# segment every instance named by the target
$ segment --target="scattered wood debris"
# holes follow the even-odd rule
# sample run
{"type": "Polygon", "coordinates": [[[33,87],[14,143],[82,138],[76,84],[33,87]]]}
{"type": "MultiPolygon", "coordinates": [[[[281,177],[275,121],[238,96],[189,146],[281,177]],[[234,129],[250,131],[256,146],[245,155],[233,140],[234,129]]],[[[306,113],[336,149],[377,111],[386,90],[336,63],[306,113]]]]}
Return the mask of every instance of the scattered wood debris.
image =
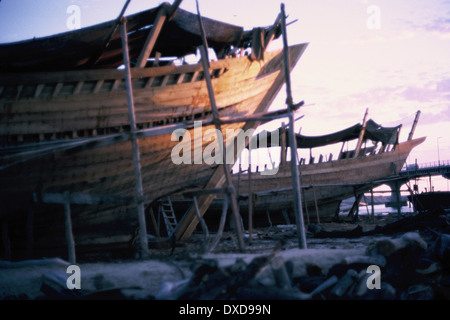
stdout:
{"type": "MultiPolygon", "coordinates": [[[[321,249],[293,250],[292,256],[290,250],[286,250],[287,244],[282,237],[277,239],[278,243],[269,254],[247,254],[237,257],[226,253],[227,264],[215,254],[196,259],[189,274],[162,281],[159,289],[151,291],[142,280],[136,287],[129,282],[118,287],[108,286],[108,279],[96,279],[102,284],[88,290],[68,290],[65,278],[51,272],[46,273],[41,279],[40,288],[43,295],[42,299],[173,300],[376,300],[450,300],[450,214],[419,215],[377,229],[382,236],[373,237],[371,242],[357,250],[341,250],[327,249],[327,254],[321,249]],[[329,257],[330,251],[334,258],[329,257]]],[[[327,232],[320,228],[314,228],[317,234],[327,232]]],[[[147,273],[156,272],[149,269],[147,273]]]]}
{"type": "Polygon", "coordinates": [[[255,258],[248,265],[240,259],[228,267],[219,267],[215,260],[207,261],[197,268],[190,280],[174,285],[172,290],[163,290],[155,299],[220,300],[224,299],[251,300],[313,300],[338,299],[371,300],[375,299],[388,300],[429,300],[450,298],[450,234],[437,234],[430,245],[416,232],[408,232],[397,238],[388,238],[378,241],[367,247],[365,254],[345,257],[341,262],[334,265],[325,273],[320,266],[311,264],[304,275],[294,276],[294,267],[291,261],[286,261],[275,253],[255,258]]]}

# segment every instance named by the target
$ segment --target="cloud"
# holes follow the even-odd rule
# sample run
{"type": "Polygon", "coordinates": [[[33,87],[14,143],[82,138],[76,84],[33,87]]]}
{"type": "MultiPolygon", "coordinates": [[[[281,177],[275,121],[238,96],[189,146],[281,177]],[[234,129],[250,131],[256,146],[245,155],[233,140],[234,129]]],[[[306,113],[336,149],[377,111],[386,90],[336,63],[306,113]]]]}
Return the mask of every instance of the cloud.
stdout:
{"type": "Polygon", "coordinates": [[[430,83],[425,87],[411,86],[406,87],[400,94],[407,100],[417,101],[422,102],[440,102],[447,101],[448,95],[450,92],[450,78],[446,78],[441,80],[430,83]]]}
{"type": "Polygon", "coordinates": [[[362,90],[357,90],[344,94],[327,90],[329,94],[320,94],[323,88],[309,88],[305,90],[307,101],[317,102],[316,106],[306,110],[310,117],[319,117],[329,123],[334,121],[342,124],[343,120],[347,123],[358,120],[366,107],[370,109],[370,114],[374,114],[379,121],[385,121],[390,122],[407,117],[412,121],[414,113],[419,109],[423,110],[426,114],[421,121],[424,123],[439,123],[443,121],[450,121],[450,77],[447,75],[446,77],[432,81],[426,81],[425,85],[412,84],[378,85],[362,90]]]}
{"type": "Polygon", "coordinates": [[[436,113],[433,113],[431,109],[433,108],[428,108],[424,109],[424,111],[421,115],[420,122],[424,124],[433,124],[445,122],[450,121],[450,105],[447,106],[447,107],[436,113]]]}
{"type": "Polygon", "coordinates": [[[430,23],[426,24],[422,27],[425,31],[438,36],[445,39],[450,39],[450,18],[446,18],[440,17],[435,19],[430,23]]]}
{"type": "Polygon", "coordinates": [[[450,78],[446,79],[444,79],[436,83],[436,91],[441,92],[447,93],[448,91],[450,94],[450,78]]]}
{"type": "Polygon", "coordinates": [[[421,87],[416,87],[410,86],[412,87],[407,87],[402,91],[401,95],[407,100],[422,102],[429,102],[434,100],[436,96],[436,89],[432,89],[421,87]]]}
{"type": "Polygon", "coordinates": [[[374,33],[370,33],[362,35],[359,38],[356,42],[358,44],[379,43],[392,42],[408,39],[413,39],[416,35],[416,33],[412,30],[403,30],[396,32],[374,33]]]}

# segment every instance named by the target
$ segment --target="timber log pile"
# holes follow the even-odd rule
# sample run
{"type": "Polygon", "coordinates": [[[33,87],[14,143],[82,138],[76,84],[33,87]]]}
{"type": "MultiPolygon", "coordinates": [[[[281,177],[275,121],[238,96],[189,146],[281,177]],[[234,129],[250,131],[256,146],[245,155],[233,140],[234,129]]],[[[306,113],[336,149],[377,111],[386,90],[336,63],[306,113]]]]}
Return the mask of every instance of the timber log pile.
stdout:
{"type": "Polygon", "coordinates": [[[450,299],[450,234],[437,234],[430,244],[423,239],[418,232],[408,232],[397,238],[388,238],[377,241],[367,247],[366,254],[346,257],[339,263],[335,264],[326,272],[318,265],[309,264],[306,269],[306,274],[295,276],[295,269],[292,263],[275,254],[255,258],[248,264],[238,259],[233,265],[223,268],[214,261],[208,261],[198,267],[189,281],[174,285],[168,290],[163,290],[155,299],[220,300],[337,300],[341,299],[350,300],[433,300],[450,299]]]}

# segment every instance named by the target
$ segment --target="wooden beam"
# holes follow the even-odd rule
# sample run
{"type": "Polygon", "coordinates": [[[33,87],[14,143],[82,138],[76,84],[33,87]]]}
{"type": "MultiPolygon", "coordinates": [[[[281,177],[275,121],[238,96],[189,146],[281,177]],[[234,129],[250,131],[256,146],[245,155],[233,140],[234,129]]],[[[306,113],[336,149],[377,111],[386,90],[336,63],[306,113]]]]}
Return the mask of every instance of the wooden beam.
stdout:
{"type": "Polygon", "coordinates": [[[84,84],[84,81],[78,81],[74,89],[73,94],[76,95],[80,93],[82,88],[84,84]]]}
{"type": "Polygon", "coordinates": [[[286,163],[286,152],[287,154],[286,145],[286,131],[285,126],[283,121],[282,126],[280,131],[281,137],[281,144],[280,153],[281,151],[280,158],[280,165],[282,165],[286,163]]]}
{"type": "Polygon", "coordinates": [[[104,81],[105,80],[99,80],[95,85],[94,90],[93,88],[93,93],[98,93],[103,85],[104,81]]]}
{"type": "Polygon", "coordinates": [[[206,253],[207,252],[209,237],[209,232],[205,221],[200,213],[198,206],[197,198],[195,195],[193,198],[193,203],[196,215],[197,218],[201,225],[202,229],[204,233],[203,251],[206,253]]]}
{"type": "Polygon", "coordinates": [[[412,126],[411,130],[408,136],[408,141],[411,140],[412,140],[413,135],[415,131],[417,124],[421,111],[419,111],[421,110],[417,111],[414,122],[412,126]]]}
{"type": "Polygon", "coordinates": [[[120,13],[116,20],[115,24],[114,24],[105,40],[105,42],[102,48],[96,52],[96,54],[92,56],[88,64],[88,65],[93,66],[97,63],[101,56],[108,47],[114,34],[119,26],[122,18],[131,0],[127,0],[120,13]]]}
{"type": "Polygon", "coordinates": [[[163,4],[159,10],[156,17],[152,27],[148,35],[145,43],[136,63],[136,67],[141,68],[145,67],[147,60],[149,57],[158,37],[163,25],[167,18],[166,13],[166,8],[163,4]]]}
{"type": "Polygon", "coordinates": [[[55,96],[59,95],[59,93],[63,86],[63,83],[57,83],[52,94],[52,97],[57,97],[55,96]]]}
{"type": "MultiPolygon", "coordinates": [[[[198,1],[196,2],[198,17],[202,40],[202,45],[199,49],[202,57],[201,61],[203,66],[204,76],[208,90],[208,94],[210,101],[210,105],[216,129],[220,133],[222,132],[221,125],[218,121],[220,118],[219,112],[216,104],[215,97],[210,74],[210,67],[208,55],[208,47],[204,28],[199,8],[198,1]]],[[[223,162],[222,168],[227,186],[231,190],[228,194],[231,204],[231,208],[235,223],[235,228],[239,250],[244,253],[245,247],[243,234],[240,221],[241,217],[239,213],[239,208],[237,203],[235,190],[233,184],[231,174],[226,161],[226,143],[225,139],[222,139],[222,144],[220,144],[220,149],[222,154],[223,162]]],[[[220,141],[220,135],[216,138],[220,141]]]]}
{"type": "Polygon", "coordinates": [[[281,24],[282,14],[280,13],[277,17],[273,25],[270,29],[270,31],[266,34],[265,38],[265,42],[264,44],[266,49],[269,44],[274,38],[276,33],[277,26],[280,24],[281,24]]]}
{"type": "MultiPolygon", "coordinates": [[[[284,81],[284,76],[283,72],[280,72],[273,85],[266,94],[257,108],[253,116],[241,117],[238,122],[246,122],[243,128],[243,131],[256,128],[259,124],[259,123],[268,119],[261,116],[262,114],[271,115],[272,119],[286,117],[286,110],[280,110],[276,112],[284,113],[277,116],[273,113],[265,111],[267,106],[271,104],[274,101],[276,94],[284,81]]],[[[197,220],[194,211],[190,210],[185,215],[182,220],[178,223],[177,227],[173,235],[176,239],[182,241],[188,239],[194,231],[197,225],[197,220]]],[[[216,168],[207,183],[205,189],[217,188],[223,186],[225,182],[225,178],[223,174],[222,168],[216,168]]],[[[215,195],[202,195],[198,200],[200,213],[203,215],[209,207],[215,198],[215,195]]],[[[302,47],[302,49],[298,51],[290,51],[290,53],[296,60],[301,55],[306,47],[302,47]]],[[[228,169],[231,171],[233,165],[228,165],[228,169]]],[[[225,123],[224,118],[221,118],[220,123],[225,123]]]]}
{"type": "Polygon", "coordinates": [[[149,58],[158,37],[165,22],[171,18],[175,14],[176,10],[180,4],[182,0],[176,0],[169,8],[163,4],[159,10],[156,17],[152,27],[148,35],[145,43],[136,63],[136,67],[141,68],[145,67],[148,58],[149,58]]]}
{"type": "Polygon", "coordinates": [[[44,84],[38,84],[36,88],[34,96],[35,98],[39,96],[41,93],[44,87],[44,84]]]}
{"type": "MultiPolygon", "coordinates": [[[[234,218],[239,250],[243,252],[245,249],[243,234],[240,222],[240,218],[239,209],[236,199],[235,193],[231,176],[230,171],[226,162],[226,142],[224,138],[220,146],[223,158],[223,171],[227,185],[227,187],[231,188],[231,192],[229,194],[231,205],[231,207],[234,218]]],[[[209,64],[206,46],[204,44],[200,49],[204,71],[205,78],[208,90],[210,100],[211,104],[211,108],[214,120],[219,120],[220,116],[215,102],[215,98],[211,80],[209,72],[209,64]]],[[[221,133],[221,125],[218,123],[216,123],[216,129],[221,133]]],[[[206,42],[205,36],[203,33],[204,43],[206,42]]],[[[218,141],[220,140],[220,137],[217,137],[218,141]]],[[[199,19],[201,19],[200,14],[199,15],[199,19]]]]}
{"type": "Polygon", "coordinates": [[[72,204],[95,205],[103,204],[120,205],[133,205],[144,202],[146,199],[146,197],[126,196],[121,195],[105,194],[79,194],[47,193],[39,194],[35,193],[33,196],[35,202],[51,203],[62,204],[67,203],[72,204]]]}
{"type": "Polygon", "coordinates": [[[64,204],[65,226],[66,240],[68,248],[68,259],[71,264],[76,264],[75,244],[72,229],[71,215],[70,204],[69,202],[65,202],[64,204]]]}
{"type": "Polygon", "coordinates": [[[284,71],[286,94],[286,102],[289,112],[289,125],[288,130],[289,138],[289,142],[291,150],[291,170],[292,182],[294,190],[294,213],[296,221],[298,240],[298,245],[300,249],[307,249],[306,239],[302,206],[302,200],[301,187],[299,177],[299,168],[297,165],[297,156],[298,158],[296,140],[294,130],[295,121],[294,120],[294,105],[291,93],[290,68],[290,63],[289,48],[287,40],[286,23],[286,18],[285,14],[284,3],[281,3],[281,13],[282,17],[281,22],[282,28],[283,48],[285,73],[284,71]]]}
{"type": "Polygon", "coordinates": [[[158,240],[159,239],[161,238],[159,227],[159,224],[157,222],[155,218],[154,212],[152,207],[150,207],[149,210],[149,214],[151,219],[155,234],[158,240]]]}
{"type": "Polygon", "coordinates": [[[364,115],[362,129],[360,133],[354,155],[352,156],[355,158],[359,156],[359,153],[361,148],[362,142],[364,138],[366,127],[368,111],[368,108],[367,108],[364,115]]]}
{"type": "MultiPolygon", "coordinates": [[[[313,193],[314,199],[315,208],[317,221],[317,224],[320,224],[319,210],[318,207],[316,191],[313,183],[312,176],[311,174],[310,179],[310,183],[312,186],[313,193]]],[[[305,206],[306,208],[306,205],[305,206]]]]}
{"type": "MultiPolygon", "coordinates": [[[[130,63],[128,49],[128,40],[126,30],[126,21],[124,18],[120,26],[122,42],[122,48],[124,59],[127,94],[127,98],[131,133],[130,138],[132,146],[133,156],[133,163],[135,176],[136,192],[137,197],[143,197],[143,189],[140,159],[140,153],[138,140],[134,134],[137,129],[133,94],[132,81],[130,69],[130,63]]],[[[137,203],[137,211],[139,230],[139,237],[141,258],[145,259],[149,256],[148,245],[148,241],[144,207],[143,203],[137,203]]]]}

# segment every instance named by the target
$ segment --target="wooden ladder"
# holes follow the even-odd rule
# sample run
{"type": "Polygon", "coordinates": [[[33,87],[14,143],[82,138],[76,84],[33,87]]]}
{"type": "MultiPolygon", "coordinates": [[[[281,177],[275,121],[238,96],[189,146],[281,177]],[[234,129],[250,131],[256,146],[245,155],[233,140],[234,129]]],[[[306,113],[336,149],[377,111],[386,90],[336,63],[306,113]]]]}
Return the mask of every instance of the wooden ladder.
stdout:
{"type": "Polygon", "coordinates": [[[164,199],[160,201],[159,210],[159,212],[163,217],[167,232],[169,238],[171,236],[177,225],[177,221],[173,207],[172,202],[170,197],[169,196],[164,199]]]}

